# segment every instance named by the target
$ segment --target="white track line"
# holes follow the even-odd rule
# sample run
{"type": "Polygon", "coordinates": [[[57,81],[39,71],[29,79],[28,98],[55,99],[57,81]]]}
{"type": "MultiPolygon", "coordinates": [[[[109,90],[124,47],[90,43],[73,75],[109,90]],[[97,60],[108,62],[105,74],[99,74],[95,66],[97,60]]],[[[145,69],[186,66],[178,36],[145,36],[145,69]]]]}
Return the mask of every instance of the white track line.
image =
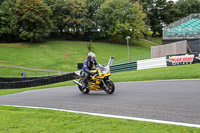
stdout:
{"type": "Polygon", "coordinates": [[[74,113],[78,113],[90,115],[97,116],[110,117],[115,118],[126,119],[140,121],[151,122],[165,124],[176,125],[180,126],[195,127],[200,128],[200,125],[194,124],[185,123],[177,122],[166,121],[158,120],[151,119],[139,118],[134,117],[122,116],[114,115],[104,114],[94,113],[86,112],[76,111],[68,110],[60,109],[52,108],[40,107],[26,106],[10,105],[2,105],[5,106],[21,107],[36,109],[46,109],[58,111],[61,111],[74,113]]]}
{"type": "Polygon", "coordinates": [[[170,82],[183,81],[200,81],[200,79],[175,79],[173,80],[159,80],[145,81],[134,81],[120,82],[114,82],[117,83],[130,83],[143,82],[170,82]]]}

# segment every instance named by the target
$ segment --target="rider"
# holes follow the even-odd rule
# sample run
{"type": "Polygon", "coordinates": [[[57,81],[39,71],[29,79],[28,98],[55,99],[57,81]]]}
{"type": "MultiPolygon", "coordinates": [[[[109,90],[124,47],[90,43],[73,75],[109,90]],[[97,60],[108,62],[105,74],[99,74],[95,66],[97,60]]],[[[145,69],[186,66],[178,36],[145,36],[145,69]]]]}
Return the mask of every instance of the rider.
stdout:
{"type": "Polygon", "coordinates": [[[96,67],[97,63],[97,62],[95,58],[96,57],[94,53],[93,52],[89,52],[91,53],[88,53],[88,58],[84,61],[82,70],[83,74],[84,78],[85,76],[83,83],[83,88],[88,87],[89,87],[88,80],[90,75],[92,75],[96,74],[89,71],[92,70],[94,64],[96,67]]]}

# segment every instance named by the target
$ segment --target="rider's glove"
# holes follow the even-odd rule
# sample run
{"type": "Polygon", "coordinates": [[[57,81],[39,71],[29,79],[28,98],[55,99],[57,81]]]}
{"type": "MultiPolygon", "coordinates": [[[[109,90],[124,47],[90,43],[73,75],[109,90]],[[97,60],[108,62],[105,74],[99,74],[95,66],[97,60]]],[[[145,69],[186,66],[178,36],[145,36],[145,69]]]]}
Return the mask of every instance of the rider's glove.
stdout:
{"type": "Polygon", "coordinates": [[[90,72],[90,75],[94,76],[95,74],[96,73],[90,72]]]}
{"type": "Polygon", "coordinates": [[[96,71],[95,74],[98,74],[100,72],[96,71]]]}

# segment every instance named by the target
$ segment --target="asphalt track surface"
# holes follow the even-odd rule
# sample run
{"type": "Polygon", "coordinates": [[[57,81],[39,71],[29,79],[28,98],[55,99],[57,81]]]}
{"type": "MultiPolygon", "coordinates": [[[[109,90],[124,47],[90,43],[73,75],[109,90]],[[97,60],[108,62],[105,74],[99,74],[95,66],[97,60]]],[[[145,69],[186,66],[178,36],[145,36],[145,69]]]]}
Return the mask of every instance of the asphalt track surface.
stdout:
{"type": "Polygon", "coordinates": [[[27,106],[42,107],[62,109],[94,113],[106,114],[124,116],[141,118],[159,120],[177,122],[187,123],[192,124],[200,124],[200,80],[176,80],[174,81],[163,81],[141,82],[115,83],[116,90],[114,94],[110,95],[107,94],[103,91],[92,91],[88,94],[83,94],[78,90],[77,86],[65,87],[53,88],[37,90],[33,90],[20,93],[13,94],[2,96],[0,96],[0,105],[12,105],[27,106]]]}

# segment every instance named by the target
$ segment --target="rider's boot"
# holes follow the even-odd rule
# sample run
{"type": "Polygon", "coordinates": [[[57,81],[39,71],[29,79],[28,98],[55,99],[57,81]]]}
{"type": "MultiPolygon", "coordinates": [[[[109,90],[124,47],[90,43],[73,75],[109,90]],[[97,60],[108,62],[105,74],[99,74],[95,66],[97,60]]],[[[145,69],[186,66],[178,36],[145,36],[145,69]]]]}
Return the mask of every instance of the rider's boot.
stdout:
{"type": "Polygon", "coordinates": [[[86,79],[84,79],[83,84],[83,88],[90,88],[89,83],[88,85],[88,80],[86,79]]]}

